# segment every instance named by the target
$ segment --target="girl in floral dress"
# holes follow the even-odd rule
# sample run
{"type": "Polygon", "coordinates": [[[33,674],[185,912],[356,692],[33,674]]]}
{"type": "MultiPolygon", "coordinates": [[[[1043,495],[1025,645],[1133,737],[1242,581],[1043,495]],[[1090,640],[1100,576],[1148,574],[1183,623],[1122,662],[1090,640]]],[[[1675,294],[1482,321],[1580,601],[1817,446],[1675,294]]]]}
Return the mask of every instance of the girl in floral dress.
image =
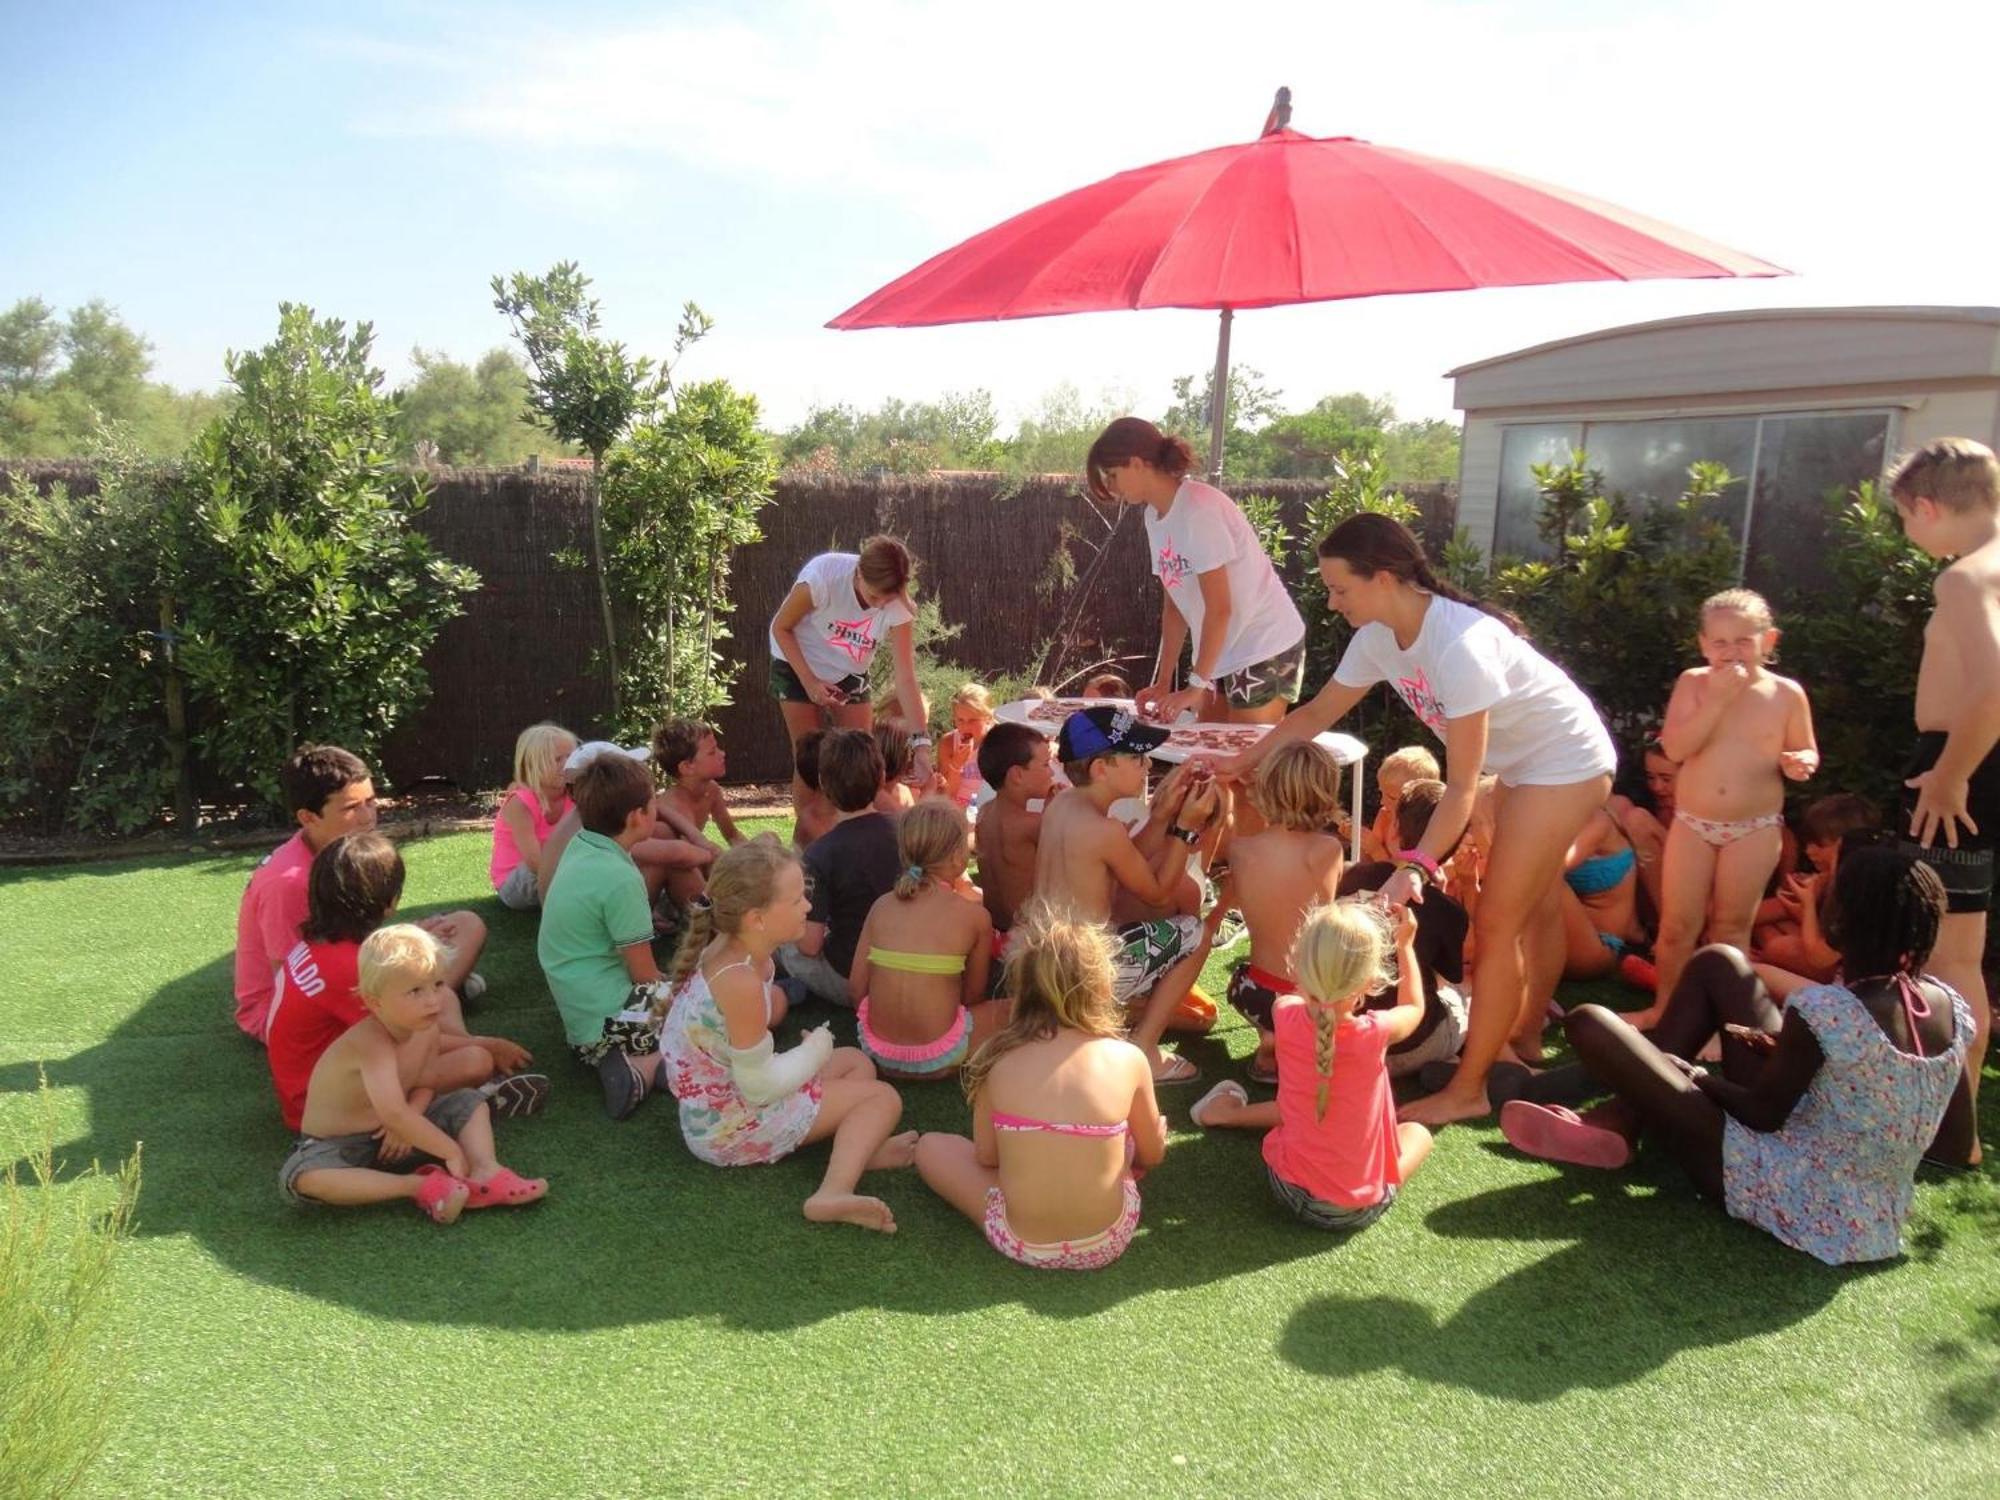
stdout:
{"type": "Polygon", "coordinates": [[[691,1153],[715,1166],[744,1166],[779,1161],[802,1145],[831,1138],[832,1151],[819,1188],[803,1203],[804,1216],[816,1222],[844,1222],[885,1233],[896,1230],[891,1209],[879,1199],[855,1192],[862,1172],[910,1166],[917,1133],[893,1134],[903,1107],[895,1087],[877,1080],[871,1062],[855,1048],[834,1048],[826,1026],[815,1028],[791,1051],[777,1053],[772,1030],[786,1006],[773,981],[772,952],[803,933],[808,910],[803,871],[795,854],[767,834],[725,851],[711,868],[706,898],[696,903],[664,990],[672,997],[661,1035],[662,1074],[678,1101],[683,1137],[691,1153]]]}
{"type": "Polygon", "coordinates": [[[1884,1259],[1900,1254],[1900,1230],[1911,1204],[1915,1171],[1928,1146],[1942,1160],[1965,1160],[1973,1127],[1962,1064],[1973,1023],[1968,1005],[1950,986],[1925,973],[1944,908],[1944,890],[1930,867],[1890,847],[1865,845],[1841,854],[1828,924],[1844,978],[1796,991],[1781,1013],[1742,954],[1717,944],[1694,955],[1650,1039],[1608,1010],[1588,1005],[1571,1012],[1565,1029],[1583,1065],[1617,1097],[1585,1116],[1517,1099],[1503,1107],[1500,1123],[1510,1142],[1531,1154],[1585,1165],[1622,1166],[1641,1127],[1668,1147],[1701,1192],[1743,1220],[1830,1265],[1884,1259]],[[1722,1067],[1713,1073],[1689,1061],[1720,1031],[1722,1067]]]}

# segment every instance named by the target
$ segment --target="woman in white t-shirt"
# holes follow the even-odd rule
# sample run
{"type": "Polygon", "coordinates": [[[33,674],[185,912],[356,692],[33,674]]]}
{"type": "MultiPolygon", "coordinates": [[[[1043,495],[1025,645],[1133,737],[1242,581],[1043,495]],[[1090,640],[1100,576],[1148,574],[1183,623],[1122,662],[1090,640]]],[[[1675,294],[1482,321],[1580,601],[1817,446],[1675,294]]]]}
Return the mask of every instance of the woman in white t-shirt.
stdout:
{"type": "MultiPolygon", "coordinates": [[[[906,545],[895,537],[879,535],[866,539],[858,553],[830,552],[809,559],[770,623],[768,638],[771,662],[768,687],[779,703],[794,752],[802,736],[821,727],[872,729],[874,717],[868,682],[869,668],[885,637],[892,653],[898,698],[920,731],[912,740],[927,767],[930,741],[921,731],[928,722],[928,708],[917,682],[912,627],[916,612],[909,593],[916,565],[906,545]]],[[[805,790],[794,774],[794,803],[805,790]]]]}
{"type": "Polygon", "coordinates": [[[1340,720],[1377,682],[1386,682],[1445,744],[1446,789],[1417,848],[1398,852],[1399,867],[1381,892],[1395,905],[1418,901],[1466,830],[1483,771],[1499,778],[1492,843],[1474,921],[1476,959],[1469,1030],[1455,1078],[1441,1091],[1404,1107],[1401,1118],[1435,1125],[1489,1114],[1486,1074],[1511,1038],[1538,1058],[1541,1024],[1566,960],[1559,887],[1566,851],[1609,793],[1616,752],[1596,708],[1568,677],[1520,636],[1515,619],[1436,578],[1417,539],[1400,522],[1366,512],[1342,522],[1318,545],[1319,567],[1330,607],[1356,628],[1343,658],[1322,690],[1255,747],[1217,769],[1238,779],[1280,743],[1322,732],[1340,720]]]}
{"type": "Polygon", "coordinates": [[[1190,476],[1194,455],[1184,439],[1166,435],[1144,419],[1125,417],[1114,420],[1094,442],[1086,461],[1086,483],[1097,500],[1144,506],[1150,570],[1164,589],[1160,644],[1153,680],[1137,694],[1141,712],[1169,721],[1191,707],[1200,718],[1274,724],[1298,696],[1304,665],[1305,624],[1247,518],[1225,493],[1190,476]],[[1172,690],[1184,644],[1193,635],[1193,658],[1185,689],[1172,690]]]}

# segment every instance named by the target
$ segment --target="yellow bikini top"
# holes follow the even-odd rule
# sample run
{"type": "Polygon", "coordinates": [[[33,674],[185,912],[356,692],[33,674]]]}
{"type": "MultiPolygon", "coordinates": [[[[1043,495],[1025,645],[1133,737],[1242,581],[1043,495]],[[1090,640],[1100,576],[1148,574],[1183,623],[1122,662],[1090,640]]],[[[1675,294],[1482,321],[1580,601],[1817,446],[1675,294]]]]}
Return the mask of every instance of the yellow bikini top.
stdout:
{"type": "Polygon", "coordinates": [[[898,972],[950,976],[963,974],[966,964],[966,955],[922,954],[888,950],[873,946],[868,950],[868,960],[871,966],[898,972]]]}

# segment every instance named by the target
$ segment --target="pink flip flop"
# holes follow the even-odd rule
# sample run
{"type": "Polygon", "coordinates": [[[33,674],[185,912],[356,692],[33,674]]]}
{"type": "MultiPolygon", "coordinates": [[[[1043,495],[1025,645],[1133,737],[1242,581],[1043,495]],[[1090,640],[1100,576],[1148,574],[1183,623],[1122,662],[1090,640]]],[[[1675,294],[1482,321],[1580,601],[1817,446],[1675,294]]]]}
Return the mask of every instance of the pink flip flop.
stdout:
{"type": "Polygon", "coordinates": [[[435,1166],[419,1168],[419,1175],[423,1180],[413,1202],[436,1224],[450,1224],[456,1221],[469,1199],[470,1189],[468,1184],[435,1166]]]}
{"type": "Polygon", "coordinates": [[[468,1182],[469,1196],[465,1205],[472,1209],[524,1206],[545,1197],[548,1185],[545,1179],[525,1179],[510,1169],[503,1167],[485,1182],[468,1182]]]}
{"type": "Polygon", "coordinates": [[[1630,1158],[1630,1144],[1617,1132],[1587,1123],[1573,1111],[1560,1106],[1542,1105],[1516,1099],[1503,1104],[1498,1121],[1504,1136],[1516,1149],[1534,1157],[1593,1168],[1614,1169],[1625,1166],[1630,1158]]]}

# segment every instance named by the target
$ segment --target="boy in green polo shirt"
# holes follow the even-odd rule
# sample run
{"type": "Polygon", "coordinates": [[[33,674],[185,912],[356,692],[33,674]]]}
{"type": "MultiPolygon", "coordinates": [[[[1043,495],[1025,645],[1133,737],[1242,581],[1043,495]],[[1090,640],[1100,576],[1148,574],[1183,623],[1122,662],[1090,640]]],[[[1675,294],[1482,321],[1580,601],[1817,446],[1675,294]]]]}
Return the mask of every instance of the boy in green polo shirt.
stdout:
{"type": "Polygon", "coordinates": [[[615,1121],[629,1117],[651,1090],[658,1077],[658,1022],[651,1009],[661,977],[652,948],[653,923],[644,880],[628,851],[652,834],[654,786],[646,766],[623,755],[599,756],[573,778],[572,793],[581,826],[562,854],[544,905],[538,939],[538,957],[561,1016],[567,1040],[577,1060],[598,1072],[607,1112],[615,1121]]]}

